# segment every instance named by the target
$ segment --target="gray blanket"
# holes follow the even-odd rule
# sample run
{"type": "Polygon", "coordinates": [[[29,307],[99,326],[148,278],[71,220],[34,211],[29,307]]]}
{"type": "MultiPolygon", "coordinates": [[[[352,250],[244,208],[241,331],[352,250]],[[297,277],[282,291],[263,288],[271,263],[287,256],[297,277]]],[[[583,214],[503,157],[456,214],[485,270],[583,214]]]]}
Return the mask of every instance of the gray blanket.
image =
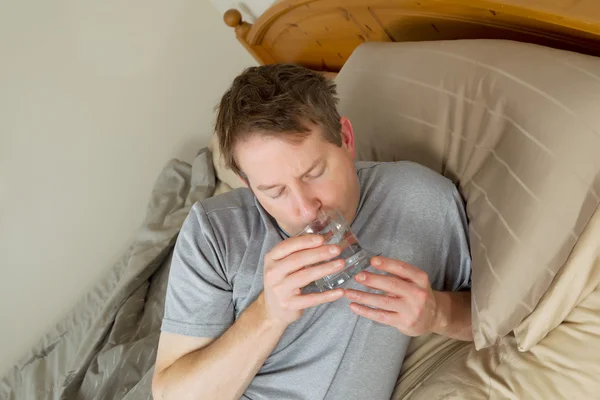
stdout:
{"type": "Polygon", "coordinates": [[[155,183],[148,206],[145,220],[134,241],[122,258],[110,271],[106,277],[15,366],[0,381],[0,400],[30,399],[151,399],[150,388],[164,306],[164,300],[172,249],[179,230],[191,207],[195,202],[214,195],[215,177],[210,154],[206,148],[199,152],[192,165],[174,159],[166,165],[155,183]]]}

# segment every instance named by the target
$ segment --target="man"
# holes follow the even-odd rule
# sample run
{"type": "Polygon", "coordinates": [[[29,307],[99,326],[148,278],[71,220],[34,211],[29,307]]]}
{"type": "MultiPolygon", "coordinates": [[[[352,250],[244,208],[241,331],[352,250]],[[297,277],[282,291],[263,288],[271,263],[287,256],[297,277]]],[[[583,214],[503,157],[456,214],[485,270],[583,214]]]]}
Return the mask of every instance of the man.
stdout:
{"type": "Polygon", "coordinates": [[[415,163],[355,163],[354,133],[350,121],[338,115],[335,85],[312,71],[293,65],[273,65],[250,68],[237,78],[221,100],[215,129],[225,161],[248,187],[194,204],[175,245],[152,391],[156,399],[390,399],[410,337],[432,332],[463,340],[472,340],[470,306],[470,263],[465,212],[458,192],[449,180],[415,163]],[[301,290],[315,280],[340,270],[344,265],[330,259],[341,251],[337,246],[323,246],[323,238],[316,236],[292,236],[315,218],[318,210],[340,210],[365,249],[383,255],[372,258],[370,267],[343,288],[324,292],[305,293],[301,290]]]}

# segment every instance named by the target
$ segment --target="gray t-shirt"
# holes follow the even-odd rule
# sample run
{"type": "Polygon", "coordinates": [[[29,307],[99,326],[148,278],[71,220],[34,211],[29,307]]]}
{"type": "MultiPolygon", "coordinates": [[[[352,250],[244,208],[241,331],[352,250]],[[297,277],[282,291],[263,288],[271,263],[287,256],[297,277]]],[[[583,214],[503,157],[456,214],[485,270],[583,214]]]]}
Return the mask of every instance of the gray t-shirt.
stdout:
{"type": "MultiPolygon", "coordinates": [[[[227,330],[263,289],[263,256],[287,235],[247,189],[238,189],[225,194],[207,199],[194,205],[182,228],[176,244],[170,273],[162,331],[198,337],[217,337],[227,330]]],[[[358,316],[350,311],[348,299],[343,299],[306,310],[301,318],[290,325],[245,392],[243,399],[345,399],[390,399],[397,380],[409,339],[396,329],[358,316]]],[[[382,163],[360,162],[356,164],[360,187],[360,198],[356,216],[350,227],[364,248],[384,256],[405,261],[427,272],[434,290],[458,291],[470,288],[470,261],[466,218],[461,197],[452,182],[427,168],[411,162],[382,163]]],[[[348,287],[367,289],[352,280],[348,287]]]]}

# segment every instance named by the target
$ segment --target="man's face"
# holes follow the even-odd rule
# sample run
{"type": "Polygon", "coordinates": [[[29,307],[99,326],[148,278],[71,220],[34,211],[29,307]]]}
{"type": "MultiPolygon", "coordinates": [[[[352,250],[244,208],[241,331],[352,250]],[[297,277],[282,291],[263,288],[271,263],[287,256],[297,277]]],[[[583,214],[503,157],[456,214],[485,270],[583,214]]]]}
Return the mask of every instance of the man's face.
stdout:
{"type": "Polygon", "coordinates": [[[338,147],[324,139],[320,126],[314,125],[308,137],[297,141],[289,141],[267,136],[255,135],[235,146],[235,156],[239,166],[248,179],[248,184],[261,204],[270,215],[274,217],[282,228],[291,235],[295,234],[316,218],[318,209],[326,210],[339,209],[350,224],[354,218],[359,199],[359,186],[354,165],[354,137],[350,121],[346,118],[342,118],[342,146],[338,147]]]}

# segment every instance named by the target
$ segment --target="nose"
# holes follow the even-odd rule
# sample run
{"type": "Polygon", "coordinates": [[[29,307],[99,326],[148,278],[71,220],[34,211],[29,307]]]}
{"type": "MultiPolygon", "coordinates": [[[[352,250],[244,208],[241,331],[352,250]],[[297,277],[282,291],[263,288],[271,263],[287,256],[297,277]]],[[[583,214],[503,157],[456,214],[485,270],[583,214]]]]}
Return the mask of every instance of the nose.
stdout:
{"type": "Polygon", "coordinates": [[[304,188],[300,187],[298,190],[296,195],[297,207],[298,215],[304,222],[309,223],[317,218],[318,211],[321,207],[321,203],[317,196],[312,193],[304,188]]]}

